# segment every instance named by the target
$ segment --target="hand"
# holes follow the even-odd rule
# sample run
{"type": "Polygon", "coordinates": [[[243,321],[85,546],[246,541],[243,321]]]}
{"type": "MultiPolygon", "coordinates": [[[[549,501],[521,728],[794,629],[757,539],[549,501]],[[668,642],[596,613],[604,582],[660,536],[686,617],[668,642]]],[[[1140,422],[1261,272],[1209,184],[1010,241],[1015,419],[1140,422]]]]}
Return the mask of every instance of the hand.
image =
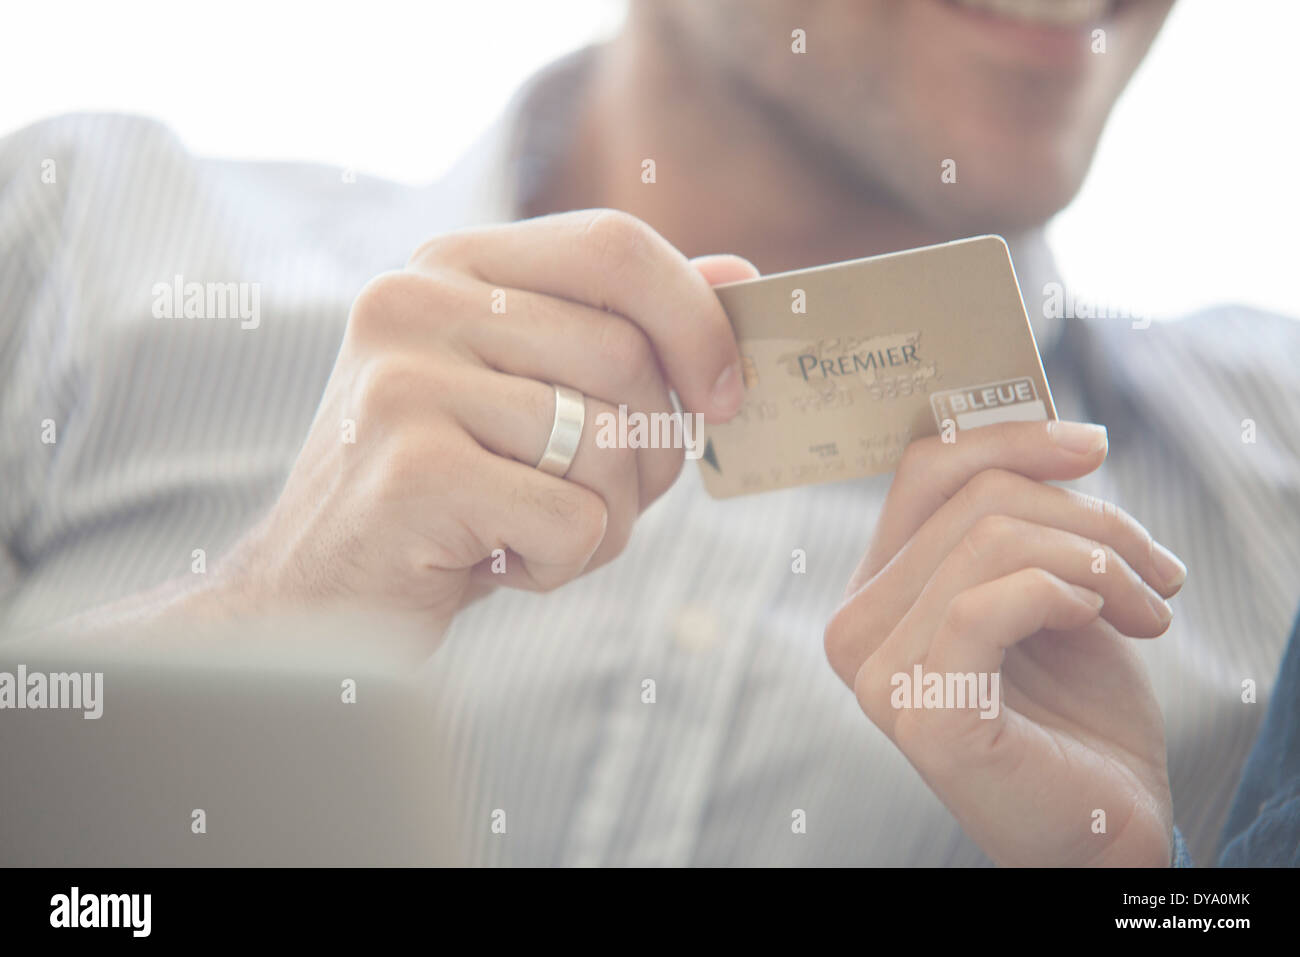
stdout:
{"type": "Polygon", "coordinates": [[[596,420],[600,412],[672,413],[669,389],[675,387],[685,407],[716,423],[738,410],[743,390],[734,335],[710,283],[753,277],[755,268],[734,256],[689,261],[645,224],[623,213],[599,209],[444,235],[421,246],[403,270],[378,276],[361,291],[352,308],[343,342],[310,433],[273,511],[230,557],[222,580],[246,595],[245,606],[343,599],[421,615],[438,634],[465,602],[495,585],[550,590],[611,560],[626,546],[636,516],[675,481],[683,465],[684,450],[598,448],[596,420]],[[565,479],[535,469],[551,433],[555,404],[552,383],[570,386],[586,395],[586,422],[578,450],[565,479]]]}
{"type": "Polygon", "coordinates": [[[972,838],[998,863],[1016,865],[1169,865],[1172,843],[1172,813],[1161,715],[1135,650],[1124,636],[1152,638],[1164,633],[1173,614],[1164,599],[1180,590],[1186,569],[1137,522],[1112,504],[1043,482],[1076,478],[1097,469],[1107,455],[1104,429],[1072,423],[1012,423],[959,432],[953,445],[932,437],[911,444],[899,465],[875,535],[825,636],[828,658],[873,722],[899,747],[972,838]],[[1001,697],[998,707],[954,707],[956,684],[940,709],[903,696],[912,690],[916,665],[924,675],[976,675],[990,693],[999,682],[1001,697]]]}

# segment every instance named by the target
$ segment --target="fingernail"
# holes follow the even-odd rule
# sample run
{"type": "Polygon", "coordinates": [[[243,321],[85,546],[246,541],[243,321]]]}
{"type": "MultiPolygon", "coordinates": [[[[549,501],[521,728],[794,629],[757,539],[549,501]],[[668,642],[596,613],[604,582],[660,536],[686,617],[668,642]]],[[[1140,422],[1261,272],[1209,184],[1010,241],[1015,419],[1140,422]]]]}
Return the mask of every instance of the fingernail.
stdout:
{"type": "Polygon", "coordinates": [[[743,384],[738,363],[732,363],[725,368],[719,376],[714,385],[711,398],[715,411],[726,416],[731,416],[739,409],[743,396],[743,384]]]}
{"type": "Polygon", "coordinates": [[[1162,545],[1156,543],[1153,549],[1152,558],[1156,573],[1160,576],[1166,587],[1173,588],[1181,586],[1185,580],[1187,571],[1186,566],[1169,550],[1162,545]]]}
{"type": "Polygon", "coordinates": [[[1071,585],[1073,591],[1082,602],[1089,605],[1095,609],[1100,609],[1104,603],[1104,597],[1099,593],[1090,589],[1081,586],[1071,585]]]}
{"type": "Polygon", "coordinates": [[[1151,608],[1161,625],[1165,626],[1171,621],[1173,613],[1171,608],[1167,602],[1156,593],[1148,590],[1148,601],[1151,608]]]}
{"type": "Polygon", "coordinates": [[[1090,454],[1105,449],[1107,442],[1107,433],[1104,426],[1099,425],[1066,421],[1049,421],[1047,428],[1049,436],[1055,443],[1071,452],[1078,454],[1090,454]]]}

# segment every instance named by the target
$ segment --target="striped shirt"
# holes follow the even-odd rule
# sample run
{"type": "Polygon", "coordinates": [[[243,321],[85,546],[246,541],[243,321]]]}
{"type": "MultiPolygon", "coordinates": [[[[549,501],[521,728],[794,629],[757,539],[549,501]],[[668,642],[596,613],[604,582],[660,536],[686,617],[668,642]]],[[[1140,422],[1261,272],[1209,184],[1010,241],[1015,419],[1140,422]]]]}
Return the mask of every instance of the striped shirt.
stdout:
{"type": "MultiPolygon", "coordinates": [[[[443,182],[417,189],[303,164],[224,162],[195,157],[158,123],[124,116],[69,116],[42,122],[0,140],[0,607],[9,631],[44,623],[190,571],[195,548],[217,557],[275,500],[314,414],[355,295],[370,276],[402,265],[421,240],[455,227],[514,219],[572,120],[584,60],[575,57],[529,84],[493,130],[443,182]],[[261,321],[158,317],[158,286],[181,282],[257,283],[261,321]]],[[[888,487],[889,476],[712,501],[692,468],[643,517],[620,559],[548,596],[503,590],[464,611],[424,670],[446,720],[433,730],[458,755],[458,812],[479,862],[522,864],[983,864],[986,860],[889,741],[869,723],[823,658],[822,633],[864,548],[888,487]],[[807,552],[806,573],[792,572],[792,550],[807,552]],[[495,810],[507,812],[506,834],[492,831],[495,810]]],[[[1127,320],[1044,320],[1036,291],[1054,275],[1040,240],[1011,244],[1061,417],[1105,422],[1112,438],[1108,464],[1074,486],[1122,505],[1189,564],[1169,635],[1140,645],[1166,718],[1176,818],[1198,860],[1207,860],[1263,711],[1300,593],[1300,323],[1234,307],[1135,330],[1127,320]],[[1246,679],[1259,685],[1259,703],[1242,702],[1246,679]]]]}

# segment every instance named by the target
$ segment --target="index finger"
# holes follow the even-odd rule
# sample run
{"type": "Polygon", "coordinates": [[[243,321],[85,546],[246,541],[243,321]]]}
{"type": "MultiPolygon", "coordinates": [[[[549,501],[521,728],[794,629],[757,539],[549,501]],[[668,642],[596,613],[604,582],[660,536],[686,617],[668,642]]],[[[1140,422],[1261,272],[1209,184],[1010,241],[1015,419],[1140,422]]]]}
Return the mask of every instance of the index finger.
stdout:
{"type": "Polygon", "coordinates": [[[425,244],[412,260],[412,266],[435,266],[447,262],[458,263],[493,285],[526,289],[616,312],[637,324],[651,340],[668,378],[688,410],[702,412],[710,423],[728,420],[737,412],[743,397],[743,383],[733,329],[707,279],[677,249],[645,223],[628,214],[606,209],[554,214],[520,222],[451,234],[425,244]]]}
{"type": "Polygon", "coordinates": [[[957,432],[957,441],[945,443],[937,436],[917,440],[908,446],[899,463],[868,550],[850,582],[850,594],[883,568],[931,515],[978,473],[996,467],[1042,481],[1074,479],[1094,471],[1104,460],[1108,450],[1106,429],[1101,425],[1062,421],[1001,423],[957,432]]]}

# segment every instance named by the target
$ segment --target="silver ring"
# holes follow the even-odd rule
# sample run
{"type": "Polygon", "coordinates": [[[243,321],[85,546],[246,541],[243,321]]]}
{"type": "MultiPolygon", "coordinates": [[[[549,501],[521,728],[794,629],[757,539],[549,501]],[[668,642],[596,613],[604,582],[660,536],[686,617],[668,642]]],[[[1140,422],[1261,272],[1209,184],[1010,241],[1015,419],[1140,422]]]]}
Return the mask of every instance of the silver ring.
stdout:
{"type": "Polygon", "coordinates": [[[555,397],[555,409],[553,426],[546,447],[536,467],[539,471],[562,478],[566,475],[576,454],[585,422],[585,396],[577,390],[562,385],[553,385],[555,397]]]}

